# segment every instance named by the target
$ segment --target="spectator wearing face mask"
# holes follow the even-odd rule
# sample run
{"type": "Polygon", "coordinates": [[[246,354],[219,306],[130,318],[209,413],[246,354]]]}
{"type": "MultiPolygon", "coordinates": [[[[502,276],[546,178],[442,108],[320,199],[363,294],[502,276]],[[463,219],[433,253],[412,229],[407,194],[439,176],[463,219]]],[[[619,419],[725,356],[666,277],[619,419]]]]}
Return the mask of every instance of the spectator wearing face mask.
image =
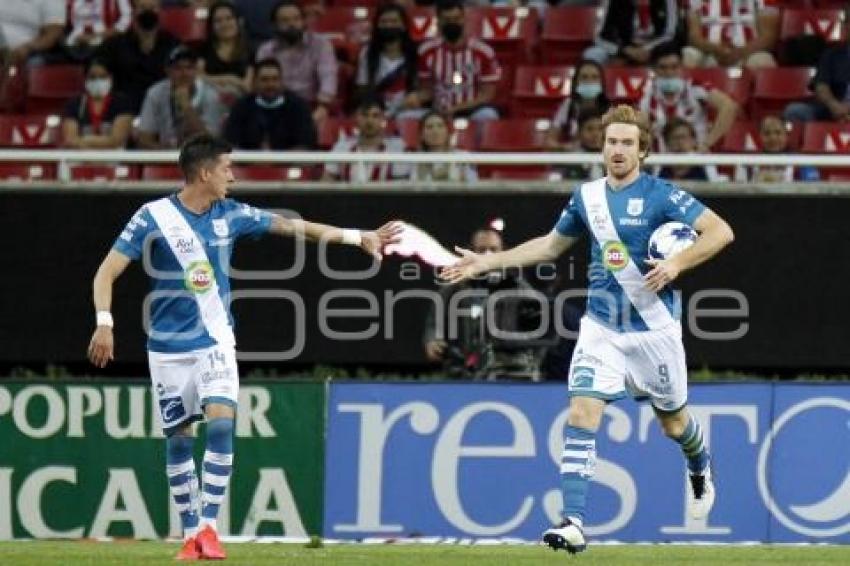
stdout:
{"type": "Polygon", "coordinates": [[[338,66],[331,42],[326,38],[307,30],[303,9],[295,0],[282,0],[272,9],[271,18],[275,31],[275,38],[262,44],[257,51],[257,61],[271,57],[279,61],[283,74],[283,83],[286,88],[294,92],[314,107],[313,118],[318,123],[327,118],[329,112],[336,103],[338,86],[337,79],[338,66]]]}
{"type": "Polygon", "coordinates": [[[317,135],[309,105],[297,95],[283,87],[280,66],[276,59],[265,59],[257,63],[254,81],[254,92],[243,97],[233,107],[224,128],[224,138],[237,148],[249,150],[308,150],[316,148],[317,135]]]}
{"type": "Polygon", "coordinates": [[[72,99],[65,108],[62,125],[63,147],[78,149],[119,149],[125,147],[130,134],[133,114],[129,101],[123,94],[112,92],[112,77],[106,65],[101,60],[93,59],[88,65],[86,70],[85,93],[72,99]]]}
{"type": "Polygon", "coordinates": [[[424,106],[429,106],[451,118],[465,117],[475,121],[496,120],[499,116],[493,105],[497,85],[501,78],[502,72],[492,48],[477,38],[467,37],[465,30],[465,10],[461,0],[441,0],[435,5],[440,37],[423,42],[419,49],[420,100],[424,106]]]}
{"type": "Polygon", "coordinates": [[[646,87],[638,109],[649,116],[656,138],[660,137],[666,122],[677,116],[694,126],[699,152],[706,152],[726,134],[733,124],[738,112],[738,104],[726,94],[712,85],[685,78],[680,49],[674,44],[666,44],[654,49],[652,54],[654,77],[646,87]],[[717,114],[714,123],[709,130],[707,111],[707,107],[712,107],[717,114]]]}
{"type": "Polygon", "coordinates": [[[597,62],[589,60],[582,60],[576,67],[571,82],[569,97],[564,100],[555,113],[551,127],[547,134],[545,141],[546,148],[552,151],[568,151],[574,149],[576,145],[575,138],[578,131],[578,118],[581,113],[594,111],[600,115],[607,111],[611,104],[604,91],[605,83],[603,69],[597,62]]]}
{"type": "Polygon", "coordinates": [[[370,93],[376,94],[382,98],[389,117],[394,117],[403,112],[420,108],[420,102],[417,90],[417,48],[408,33],[408,23],[406,12],[396,4],[383,4],[377,9],[373,24],[373,31],[369,43],[360,50],[356,79],[358,98],[370,93]]]}
{"type": "Polygon", "coordinates": [[[133,9],[133,25],[129,30],[106,39],[96,51],[95,57],[105,62],[113,75],[114,90],[125,94],[129,99],[134,113],[138,113],[148,88],[164,78],[168,56],[179,43],[176,38],[160,28],[160,0],[136,0],[133,9]]]}

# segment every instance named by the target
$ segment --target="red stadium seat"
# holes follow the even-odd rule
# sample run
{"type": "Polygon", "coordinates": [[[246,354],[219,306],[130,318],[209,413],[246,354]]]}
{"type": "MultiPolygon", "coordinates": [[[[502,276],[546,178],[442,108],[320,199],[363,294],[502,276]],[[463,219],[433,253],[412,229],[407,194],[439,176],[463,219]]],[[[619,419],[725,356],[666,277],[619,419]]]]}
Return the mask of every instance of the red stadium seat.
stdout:
{"type": "MultiPolygon", "coordinates": [[[[549,120],[521,119],[510,119],[483,122],[480,126],[481,130],[480,150],[486,152],[538,152],[544,149],[543,141],[550,126],[549,120]]],[[[547,170],[547,165],[535,165],[508,166],[494,165],[482,165],[478,167],[479,173],[482,178],[489,178],[498,172],[503,172],[507,175],[527,175],[533,177],[543,171],[547,170]]]]}
{"type": "Polygon", "coordinates": [[[68,100],[84,91],[85,80],[83,67],[78,65],[62,64],[60,65],[40,65],[29,67],[27,74],[27,89],[26,112],[32,114],[61,113],[68,100]]]}
{"type": "Polygon", "coordinates": [[[818,35],[824,38],[828,43],[836,43],[843,42],[846,38],[844,25],[845,13],[840,9],[785,9],[782,14],[779,40],[783,41],[801,35],[818,35]]]}
{"type": "MultiPolygon", "coordinates": [[[[760,135],[760,126],[758,122],[750,121],[738,121],[733,124],[720,143],[720,151],[730,153],[757,153],[762,151],[762,145],[760,135]]],[[[799,124],[789,122],[785,124],[788,131],[788,139],[789,149],[793,151],[799,151],[802,134],[802,130],[799,124]]]]}
{"type": "Polygon", "coordinates": [[[706,86],[711,86],[720,90],[727,94],[740,105],[742,109],[746,110],[753,84],[753,76],[747,69],[714,67],[685,69],[686,75],[706,86]]]}
{"type": "Polygon", "coordinates": [[[638,103],[641,98],[649,80],[649,71],[645,68],[617,67],[606,67],[605,72],[605,78],[606,84],[605,91],[610,99],[616,104],[622,103],[634,105],[638,103]]]}
{"type": "Polygon", "coordinates": [[[549,128],[548,120],[522,119],[507,119],[481,122],[481,142],[480,147],[481,151],[506,152],[527,152],[542,151],[545,135],[549,128]]]}
{"type": "Polygon", "coordinates": [[[807,67],[786,67],[784,68],[765,68],[753,70],[754,80],[754,87],[750,103],[750,118],[757,119],[769,114],[781,114],[787,104],[810,97],[809,83],[815,70],[807,67]]]}
{"type": "Polygon", "coordinates": [[[476,37],[484,41],[494,49],[497,58],[502,65],[511,66],[524,63],[530,60],[538,39],[539,18],[536,10],[525,7],[481,7],[467,9],[466,28],[470,36],[476,37]]]}
{"type": "MultiPolygon", "coordinates": [[[[803,134],[802,151],[806,153],[834,153],[850,155],[850,124],[830,122],[809,122],[804,125],[803,134]]],[[[831,181],[841,180],[850,176],[850,168],[834,167],[825,168],[820,167],[821,177],[831,181]]]]}
{"type": "Polygon", "coordinates": [[[336,7],[329,8],[313,22],[312,27],[313,31],[326,37],[331,40],[337,50],[342,47],[348,48],[346,44],[353,43],[360,45],[368,42],[371,31],[371,24],[373,11],[367,7],[362,6],[352,7],[344,6],[336,7]]]}
{"type": "Polygon", "coordinates": [[[479,148],[478,138],[479,140],[479,126],[474,122],[464,119],[454,119],[452,126],[452,131],[450,137],[450,145],[455,148],[467,151],[477,151],[479,148]]]}
{"type": "Polygon", "coordinates": [[[512,107],[511,116],[515,118],[551,118],[563,100],[569,96],[574,68],[569,66],[521,66],[516,70],[512,96],[512,107]]]}
{"type": "Polygon", "coordinates": [[[70,180],[75,181],[103,181],[126,180],[137,180],[139,175],[138,167],[133,165],[71,165],[69,168],[70,180]]]}
{"type": "Polygon", "coordinates": [[[406,119],[402,120],[396,121],[394,125],[394,129],[398,136],[401,137],[404,142],[406,147],[411,150],[416,150],[419,146],[419,120],[415,119],[406,119]]]}
{"type": "Polygon", "coordinates": [[[805,124],[803,132],[803,138],[802,151],[809,153],[835,153],[850,154],[850,125],[846,124],[830,122],[810,122],[805,124]]]}
{"type": "Polygon", "coordinates": [[[583,51],[593,43],[599,14],[597,7],[555,7],[547,10],[543,25],[541,40],[541,62],[545,64],[573,64],[580,60],[583,51]]]}
{"type": "Polygon", "coordinates": [[[305,180],[310,180],[314,176],[310,168],[297,166],[293,167],[288,166],[265,164],[247,164],[245,165],[233,165],[232,170],[233,174],[237,182],[241,180],[250,181],[276,181],[281,182],[305,180]]]}
{"type": "Polygon", "coordinates": [[[54,180],[56,177],[56,168],[54,164],[38,163],[30,163],[0,162],[0,180],[5,181],[31,181],[54,180]]]}
{"type": "Polygon", "coordinates": [[[327,118],[318,129],[318,145],[320,149],[327,150],[331,149],[341,137],[349,137],[355,135],[355,123],[353,119],[345,119],[327,118]]]}
{"type": "Polygon", "coordinates": [[[145,181],[184,181],[184,176],[179,166],[170,164],[147,164],[143,166],[141,178],[145,181]]]}
{"type": "Polygon", "coordinates": [[[39,148],[55,147],[58,143],[60,135],[59,129],[60,121],[59,117],[54,115],[49,116],[39,115],[0,115],[0,147],[16,147],[39,148]]]}
{"type": "Polygon", "coordinates": [[[407,9],[409,27],[408,28],[409,33],[413,41],[419,43],[426,39],[434,38],[438,35],[438,31],[434,9],[428,7],[414,6],[407,9]]]}
{"type": "Polygon", "coordinates": [[[206,39],[206,31],[208,12],[207,8],[181,7],[166,7],[161,10],[160,15],[160,21],[162,28],[181,40],[181,42],[194,46],[200,45],[206,39]]]}

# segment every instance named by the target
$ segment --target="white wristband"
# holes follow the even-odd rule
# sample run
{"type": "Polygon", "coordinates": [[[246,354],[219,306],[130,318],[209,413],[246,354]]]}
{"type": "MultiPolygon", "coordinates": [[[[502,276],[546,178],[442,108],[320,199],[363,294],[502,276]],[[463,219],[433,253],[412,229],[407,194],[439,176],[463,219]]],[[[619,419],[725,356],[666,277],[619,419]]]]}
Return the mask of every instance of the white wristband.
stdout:
{"type": "Polygon", "coordinates": [[[112,328],[114,325],[114,321],[112,315],[109,311],[98,311],[96,314],[96,322],[97,326],[106,326],[112,328]]]}
{"type": "Polygon", "coordinates": [[[362,235],[360,230],[354,229],[342,229],[342,243],[350,245],[360,246],[362,242],[362,235]]]}

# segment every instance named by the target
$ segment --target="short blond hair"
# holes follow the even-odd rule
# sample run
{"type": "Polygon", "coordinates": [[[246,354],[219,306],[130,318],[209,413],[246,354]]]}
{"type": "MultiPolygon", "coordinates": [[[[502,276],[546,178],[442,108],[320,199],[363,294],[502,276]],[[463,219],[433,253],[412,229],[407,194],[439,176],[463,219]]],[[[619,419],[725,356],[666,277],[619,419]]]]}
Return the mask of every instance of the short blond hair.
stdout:
{"type": "Polygon", "coordinates": [[[639,151],[641,162],[645,159],[649,152],[652,141],[652,134],[648,117],[643,113],[628,105],[622,104],[611,108],[602,116],[603,128],[607,133],[607,127],[612,124],[619,123],[638,126],[639,131],[639,151]]]}

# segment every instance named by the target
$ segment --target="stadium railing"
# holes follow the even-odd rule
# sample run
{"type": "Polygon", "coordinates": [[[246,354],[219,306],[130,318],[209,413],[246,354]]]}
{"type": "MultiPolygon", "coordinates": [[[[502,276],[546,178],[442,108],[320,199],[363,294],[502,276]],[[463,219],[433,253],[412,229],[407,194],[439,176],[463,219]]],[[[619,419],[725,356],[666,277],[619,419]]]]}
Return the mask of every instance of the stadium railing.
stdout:
{"type": "MultiPolygon", "coordinates": [[[[601,163],[602,157],[597,153],[415,153],[344,153],[300,151],[277,152],[235,151],[232,155],[235,164],[270,164],[298,166],[332,163],[393,163],[416,164],[429,163],[513,166],[542,165],[550,166],[601,163]]],[[[49,163],[57,168],[56,178],[33,181],[14,179],[0,181],[0,187],[10,188],[71,186],[81,188],[146,189],[162,186],[173,186],[175,181],[127,180],[71,180],[69,173],[71,165],[83,164],[120,165],[177,164],[178,151],[78,150],[63,150],[1,149],[0,163],[49,163]]],[[[319,188],[372,191],[380,192],[404,187],[417,191],[449,190],[453,192],[476,191],[481,189],[514,191],[533,190],[571,191],[577,181],[557,179],[527,181],[516,179],[479,180],[475,183],[404,181],[361,183],[318,182],[283,178],[279,180],[240,181],[240,187],[279,187],[298,190],[311,190],[319,188]]],[[[704,154],[651,154],[645,162],[646,167],[663,166],[714,165],[722,167],[749,166],[810,166],[850,170],[850,156],[845,154],[786,154],[708,153],[704,154]]],[[[702,193],[715,192],[749,194],[777,193],[800,194],[850,194],[850,182],[780,182],[776,183],[723,181],[718,182],[689,182],[681,184],[702,193]]]]}

